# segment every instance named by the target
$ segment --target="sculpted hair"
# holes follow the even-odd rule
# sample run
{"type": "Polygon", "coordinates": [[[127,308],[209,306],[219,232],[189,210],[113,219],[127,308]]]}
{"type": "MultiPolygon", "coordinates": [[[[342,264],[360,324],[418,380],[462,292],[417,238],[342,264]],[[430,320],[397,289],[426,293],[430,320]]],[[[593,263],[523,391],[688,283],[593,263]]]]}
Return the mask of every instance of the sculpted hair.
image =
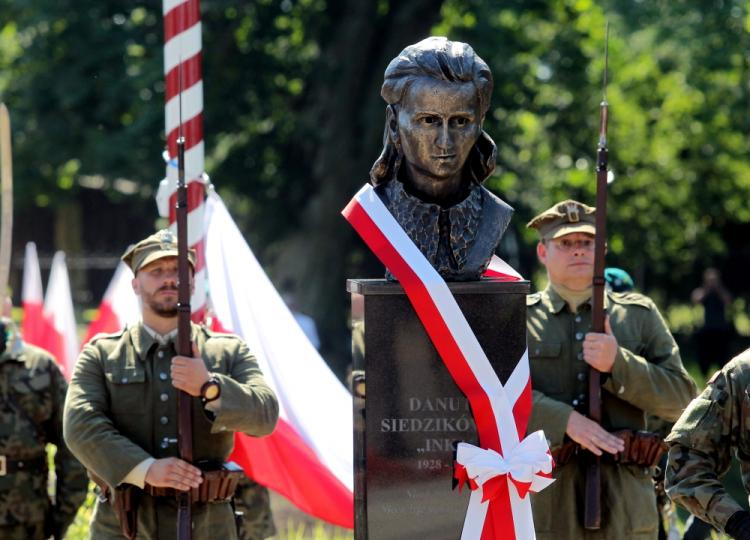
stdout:
{"type": "MultiPolygon", "coordinates": [[[[444,37],[431,37],[407,47],[389,63],[384,75],[384,82],[381,89],[381,95],[396,117],[402,99],[413,82],[424,77],[442,81],[461,83],[470,82],[475,85],[480,111],[484,117],[489,107],[493,84],[493,80],[489,67],[474,51],[467,43],[453,42],[444,37]]],[[[465,168],[472,182],[481,183],[495,168],[496,146],[490,137],[483,131],[468,158],[465,168]]],[[[370,170],[370,180],[375,186],[390,181],[399,168],[402,153],[389,139],[386,113],[386,121],[383,151],[370,170]]]]}

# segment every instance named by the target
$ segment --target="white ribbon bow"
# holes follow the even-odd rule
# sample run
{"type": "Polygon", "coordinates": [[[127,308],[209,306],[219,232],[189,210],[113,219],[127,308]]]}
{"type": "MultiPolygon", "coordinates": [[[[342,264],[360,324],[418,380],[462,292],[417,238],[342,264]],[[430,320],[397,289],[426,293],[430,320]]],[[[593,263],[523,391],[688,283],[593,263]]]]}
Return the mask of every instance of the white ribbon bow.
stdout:
{"type": "Polygon", "coordinates": [[[503,456],[491,449],[483,449],[467,443],[458,443],[456,461],[465,468],[469,478],[481,486],[493,478],[507,473],[523,499],[527,491],[536,492],[540,491],[552,483],[555,479],[537,474],[550,475],[553,468],[553,461],[543,431],[539,430],[529,435],[503,456]]]}

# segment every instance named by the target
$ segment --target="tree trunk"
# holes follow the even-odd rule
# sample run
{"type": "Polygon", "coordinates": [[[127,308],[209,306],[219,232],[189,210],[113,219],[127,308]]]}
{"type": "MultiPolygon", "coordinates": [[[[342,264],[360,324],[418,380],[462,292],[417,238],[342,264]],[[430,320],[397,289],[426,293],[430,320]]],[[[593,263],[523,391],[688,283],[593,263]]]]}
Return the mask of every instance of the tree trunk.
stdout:
{"type": "Polygon", "coordinates": [[[332,367],[341,375],[350,362],[350,337],[347,329],[348,297],[344,289],[347,277],[382,277],[384,272],[341,216],[340,212],[361,185],[367,181],[370,168],[381,151],[386,106],[379,94],[383,74],[388,62],[406,46],[427,37],[430,28],[438,19],[442,2],[434,0],[419,0],[391,3],[387,13],[378,15],[376,2],[361,0],[328,7],[340,10],[341,16],[331,15],[331,21],[341,21],[331,32],[333,38],[322,51],[321,69],[325,71],[319,86],[312,91],[320,134],[313,155],[312,186],[319,186],[304,211],[302,232],[287,243],[282,256],[296,281],[300,306],[318,321],[324,341],[324,353],[332,367]],[[294,260],[309,261],[304,269],[290,263],[294,260]]]}

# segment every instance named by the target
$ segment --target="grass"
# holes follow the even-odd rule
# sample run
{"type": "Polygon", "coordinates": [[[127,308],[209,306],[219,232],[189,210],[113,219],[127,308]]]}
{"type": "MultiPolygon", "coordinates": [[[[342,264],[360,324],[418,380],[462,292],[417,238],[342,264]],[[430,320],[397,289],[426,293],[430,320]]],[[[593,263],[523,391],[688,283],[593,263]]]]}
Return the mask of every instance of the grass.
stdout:
{"type": "MultiPolygon", "coordinates": [[[[272,507],[275,523],[279,533],[270,540],[354,540],[352,531],[333,526],[305,515],[292,506],[289,502],[277,495],[272,493],[272,507]]],[[[93,489],[95,484],[91,483],[89,492],[86,500],[79,510],[75,520],[66,534],[66,540],[87,540],[90,520],[95,500],[93,489]]]]}

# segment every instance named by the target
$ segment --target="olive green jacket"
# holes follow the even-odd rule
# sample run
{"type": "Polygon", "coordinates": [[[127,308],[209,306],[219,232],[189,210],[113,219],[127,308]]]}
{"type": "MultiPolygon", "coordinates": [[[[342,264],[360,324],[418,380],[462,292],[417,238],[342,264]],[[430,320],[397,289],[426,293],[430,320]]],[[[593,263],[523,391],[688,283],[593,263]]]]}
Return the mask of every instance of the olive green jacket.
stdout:
{"type": "MultiPolygon", "coordinates": [[[[171,360],[175,353],[173,344],[159,345],[139,323],[119,333],[97,336],[85,346],[78,359],[65,403],[64,429],[65,439],[73,452],[85,466],[115,488],[134,467],[149,457],[160,458],[179,456],[177,441],[177,389],[172,386],[170,375],[171,360]]],[[[234,432],[242,432],[252,436],[263,436],[272,432],[278,417],[278,403],[275,395],[266,383],[255,359],[244,342],[236,336],[211,332],[204,327],[192,325],[192,337],[209,371],[219,380],[221,387],[221,404],[215,415],[204,408],[199,398],[193,398],[193,453],[195,462],[206,460],[222,462],[230,455],[234,443],[234,432]]],[[[171,535],[174,520],[166,518],[153,508],[154,501],[145,495],[138,526],[147,538],[165,538],[171,535]],[[150,517],[158,514],[161,518],[152,523],[150,517]]],[[[97,505],[91,533],[105,539],[115,526],[111,509],[97,505]]],[[[226,509],[194,510],[196,532],[206,527],[199,516],[222,515],[222,520],[232,513],[226,509]]],[[[221,536],[221,529],[214,528],[213,533],[221,536]]],[[[170,504],[167,513],[171,514],[174,508],[170,504]]]]}
{"type": "MultiPolygon", "coordinates": [[[[54,520],[53,526],[61,533],[70,525],[88,490],[88,480],[83,467],[73,456],[63,443],[62,430],[62,413],[67,385],[59,368],[51,355],[38,347],[18,343],[14,350],[4,352],[0,358],[0,454],[10,460],[29,460],[43,458],[46,464],[46,443],[58,445],[55,457],[55,510],[47,516],[54,520]]],[[[22,524],[43,523],[51,505],[47,492],[48,482],[47,468],[39,469],[10,473],[0,476],[0,526],[22,524]]]]}
{"type": "MultiPolygon", "coordinates": [[[[647,413],[669,420],[675,420],[696,392],[695,384],[683,367],[677,346],[658,310],[650,299],[640,294],[606,292],[605,309],[619,346],[612,372],[603,377],[602,406],[602,424],[607,430],[628,429],[641,430],[645,428],[647,413]]],[[[591,325],[591,309],[588,303],[580,307],[578,313],[572,313],[563,299],[549,286],[545,291],[527,296],[527,332],[533,393],[533,408],[528,431],[543,430],[553,449],[564,442],[568,418],[573,410],[586,414],[588,406],[588,366],[583,359],[583,341],[591,325]]],[[[577,517],[582,514],[583,486],[583,468],[576,457],[566,465],[555,470],[557,481],[532,499],[538,538],[572,539],[625,539],[656,538],[657,518],[651,471],[605,464],[602,468],[603,527],[597,532],[584,531],[577,517]]]]}
{"type": "Polygon", "coordinates": [[[720,479],[728,471],[734,453],[738,458],[745,490],[750,492],[750,349],[727,364],[714,375],[701,395],[691,402],[677,422],[667,440],[670,445],[669,462],[666,473],[666,488],[670,498],[700,518],[723,530],[729,518],[742,508],[726,491],[720,479]]]}

